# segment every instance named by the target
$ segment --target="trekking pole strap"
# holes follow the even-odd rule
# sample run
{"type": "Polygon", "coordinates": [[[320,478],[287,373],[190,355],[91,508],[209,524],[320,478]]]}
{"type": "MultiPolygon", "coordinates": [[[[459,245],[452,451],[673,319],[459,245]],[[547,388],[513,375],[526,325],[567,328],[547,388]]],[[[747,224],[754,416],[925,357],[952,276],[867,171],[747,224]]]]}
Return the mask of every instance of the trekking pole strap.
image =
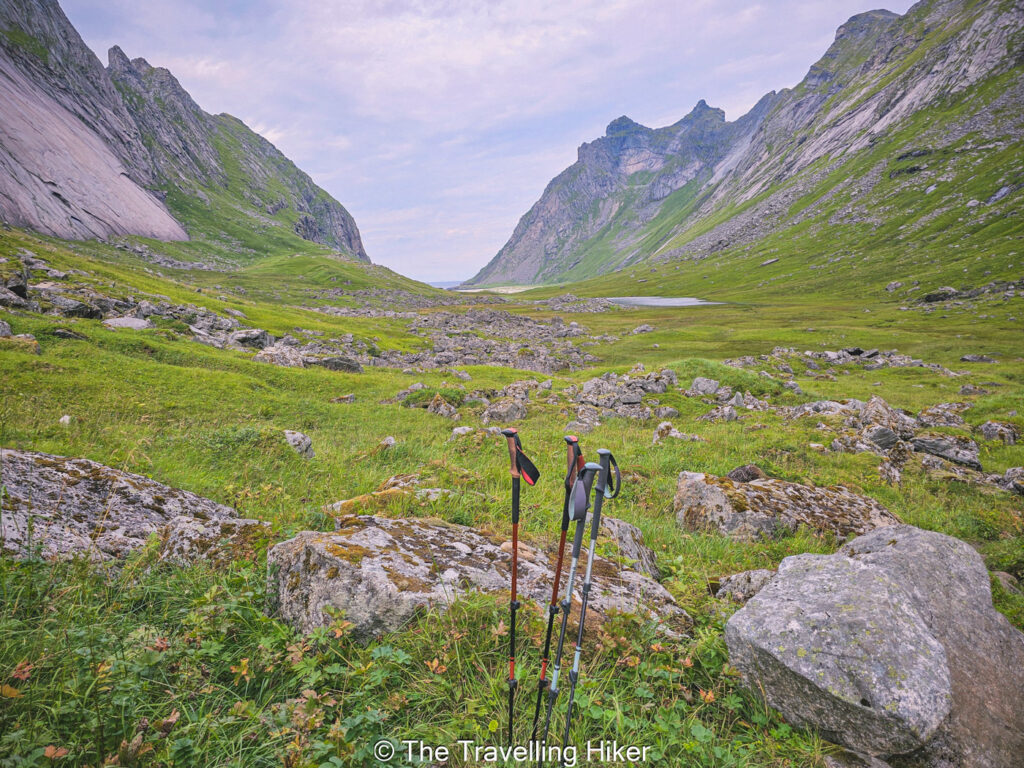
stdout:
{"type": "Polygon", "coordinates": [[[613,499],[617,497],[621,490],[621,472],[614,456],[608,449],[599,449],[598,454],[603,468],[613,470],[614,472],[614,479],[612,479],[611,471],[603,473],[603,477],[599,477],[597,489],[606,499],[613,499]],[[607,458],[607,464],[604,462],[607,458]]]}

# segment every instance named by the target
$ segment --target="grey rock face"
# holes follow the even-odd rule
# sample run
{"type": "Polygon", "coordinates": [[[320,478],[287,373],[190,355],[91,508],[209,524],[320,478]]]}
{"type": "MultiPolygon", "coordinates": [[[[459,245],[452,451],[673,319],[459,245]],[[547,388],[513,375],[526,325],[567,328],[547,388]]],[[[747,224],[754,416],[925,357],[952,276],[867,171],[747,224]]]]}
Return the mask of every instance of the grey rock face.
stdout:
{"type": "Polygon", "coordinates": [[[690,388],[686,393],[691,396],[713,396],[718,392],[719,386],[719,382],[715,380],[703,377],[696,377],[693,381],[690,388]]]}
{"type": "Polygon", "coordinates": [[[225,564],[247,553],[246,543],[266,537],[271,533],[269,524],[252,519],[228,518],[203,519],[186,516],[180,516],[173,519],[161,532],[161,559],[179,563],[187,563],[202,560],[218,564],[225,564]]]}
{"type": "Polygon", "coordinates": [[[9,106],[0,115],[0,217],[9,222],[70,239],[135,234],[166,240],[187,240],[186,232],[150,190],[168,186],[205,200],[203,189],[220,188],[235,194],[235,205],[258,221],[281,227],[281,222],[269,217],[288,207],[296,214],[293,230],[301,237],[345,251],[356,258],[368,261],[355,224],[348,212],[270,144],[232,116],[205,114],[166,69],[151,67],[143,58],[130,61],[116,45],[109,53],[109,67],[105,69],[70,24],[55,1],[48,0],[15,0],[0,7],[0,29],[19,29],[25,38],[2,36],[0,46],[0,101],[9,106]],[[243,177],[244,195],[232,191],[224,165],[231,162],[243,177]]]}
{"type": "Polygon", "coordinates": [[[170,524],[181,525],[183,519],[200,521],[207,528],[230,522],[238,527],[253,521],[238,520],[235,510],[190,492],[168,487],[142,476],[124,472],[84,459],[69,458],[40,453],[2,449],[0,455],[0,480],[7,490],[2,523],[3,549],[22,558],[37,549],[43,557],[63,557],[80,554],[99,560],[123,557],[170,524]]]}
{"type": "Polygon", "coordinates": [[[1012,424],[1005,422],[999,422],[990,420],[980,425],[978,428],[984,439],[992,441],[998,440],[1002,442],[1006,445],[1015,445],[1018,435],[1017,428],[1012,424]]]}
{"type": "Polygon", "coordinates": [[[317,365],[335,371],[353,373],[363,373],[363,366],[357,361],[347,357],[339,356],[331,356],[323,358],[306,360],[310,365],[317,365]]]}
{"type": "MultiPolygon", "coordinates": [[[[268,578],[269,612],[305,633],[334,622],[332,615],[342,610],[357,639],[366,640],[377,634],[397,630],[429,606],[443,610],[467,591],[507,592],[510,579],[511,549],[466,527],[436,521],[412,519],[396,520],[369,516],[348,517],[341,520],[338,533],[305,532],[272,548],[268,555],[268,578]]],[[[596,619],[612,610],[655,614],[663,620],[681,622],[688,618],[662,586],[647,577],[598,557],[594,567],[594,585],[589,598],[596,619]]],[[[522,601],[533,600],[542,605],[550,598],[555,552],[532,553],[523,548],[519,554],[518,582],[522,601]]]]}
{"type": "Polygon", "coordinates": [[[687,529],[711,529],[738,540],[765,538],[792,532],[802,525],[819,532],[832,534],[840,538],[853,534],[861,534],[878,527],[894,525],[900,521],[873,498],[857,494],[841,486],[823,487],[807,486],[772,478],[757,479],[746,482],[736,482],[730,478],[684,471],[679,476],[673,507],[679,525],[687,529]]]}
{"type": "Polygon", "coordinates": [[[116,317],[104,320],[103,325],[112,329],[125,328],[135,330],[141,330],[150,329],[154,327],[153,323],[146,318],[128,317],[116,317]]]}
{"type": "Polygon", "coordinates": [[[877,530],[851,541],[832,556],[802,555],[785,559],[776,577],[727,622],[726,635],[731,660],[754,690],[763,690],[767,698],[790,722],[816,728],[827,738],[856,751],[909,768],[948,768],[952,766],[1014,768],[1024,752],[1024,716],[1018,704],[1024,699],[1024,636],[992,607],[988,574],[979,555],[968,545],[950,537],[904,525],[877,530]]]}
{"type": "Polygon", "coordinates": [[[460,415],[455,407],[449,403],[439,394],[436,394],[428,405],[426,410],[431,413],[456,421],[460,418],[460,415]]]}
{"type": "Polygon", "coordinates": [[[631,561],[629,567],[643,574],[659,580],[660,576],[654,552],[643,543],[643,535],[638,527],[617,518],[602,516],[601,523],[600,536],[608,538],[615,543],[620,555],[631,561]]]}
{"type": "Polygon", "coordinates": [[[271,346],[274,342],[273,337],[265,330],[254,328],[247,328],[230,333],[227,338],[228,345],[237,348],[243,348],[247,347],[251,348],[260,349],[271,346]]]}
{"type": "Polygon", "coordinates": [[[284,430],[284,436],[289,445],[301,456],[305,458],[314,458],[315,454],[312,445],[311,438],[300,432],[289,430],[284,430]]]}
{"type": "Polygon", "coordinates": [[[927,453],[976,470],[981,470],[982,466],[979,459],[979,446],[973,441],[964,437],[945,435],[930,435],[926,434],[915,437],[912,442],[914,451],[921,453],[927,453]]]}
{"type": "Polygon", "coordinates": [[[254,361],[267,363],[283,367],[293,367],[302,368],[306,366],[302,354],[294,348],[280,344],[275,345],[264,347],[253,357],[254,361]]]}
{"type": "Polygon", "coordinates": [[[520,420],[526,417],[527,413],[526,405],[521,401],[511,398],[506,398],[490,404],[483,412],[482,417],[482,421],[485,425],[493,422],[503,424],[520,420]]]}
{"type": "Polygon", "coordinates": [[[719,582],[718,588],[715,592],[715,596],[720,599],[725,599],[739,603],[745,603],[767,585],[775,575],[775,571],[767,569],[758,569],[730,575],[722,578],[719,582]]]}

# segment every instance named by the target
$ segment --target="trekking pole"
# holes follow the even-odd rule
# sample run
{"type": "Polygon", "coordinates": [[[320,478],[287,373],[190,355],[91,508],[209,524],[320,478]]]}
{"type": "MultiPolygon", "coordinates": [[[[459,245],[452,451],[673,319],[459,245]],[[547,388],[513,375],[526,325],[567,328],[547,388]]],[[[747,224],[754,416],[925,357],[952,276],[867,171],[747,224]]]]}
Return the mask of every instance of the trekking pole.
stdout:
{"type": "Polygon", "coordinates": [[[538,766],[543,763],[543,747],[547,741],[554,705],[559,693],[558,684],[561,666],[561,660],[571,604],[574,583],[585,526],[585,522],[591,488],[595,477],[600,468],[599,464],[590,462],[585,464],[583,469],[579,471],[571,493],[570,510],[571,519],[576,522],[570,567],[566,589],[565,597],[561,603],[562,617],[548,698],[544,727],[539,749],[538,766]]]}
{"type": "Polygon", "coordinates": [[[525,479],[528,485],[533,485],[539,478],[539,473],[536,468],[524,454],[517,429],[507,428],[501,431],[507,442],[510,460],[510,472],[512,479],[512,553],[511,576],[510,629],[509,673],[508,684],[509,730],[509,747],[513,742],[514,716],[514,701],[516,688],[518,684],[515,675],[516,632],[516,615],[520,606],[517,597],[518,543],[518,530],[520,511],[520,478],[525,479]]]}
{"type": "Polygon", "coordinates": [[[564,497],[561,526],[561,531],[551,597],[548,609],[549,616],[541,663],[541,668],[530,741],[535,743],[544,691],[549,683],[546,677],[555,618],[558,612],[558,602],[561,572],[564,559],[565,546],[570,520],[570,504],[573,485],[579,471],[584,465],[583,455],[577,437],[569,435],[564,437],[567,447],[567,472],[564,482],[564,497]]]}
{"type": "Polygon", "coordinates": [[[616,461],[608,449],[598,449],[600,471],[597,478],[594,508],[591,524],[591,533],[587,563],[582,590],[582,598],[573,665],[569,673],[570,689],[562,746],[562,763],[564,767],[564,756],[568,743],[575,691],[577,686],[588,599],[592,583],[592,569],[594,560],[602,507],[604,498],[612,499],[617,496],[621,487],[621,477],[616,461]],[[609,488],[610,472],[613,466],[615,470],[615,480],[609,488]]]}

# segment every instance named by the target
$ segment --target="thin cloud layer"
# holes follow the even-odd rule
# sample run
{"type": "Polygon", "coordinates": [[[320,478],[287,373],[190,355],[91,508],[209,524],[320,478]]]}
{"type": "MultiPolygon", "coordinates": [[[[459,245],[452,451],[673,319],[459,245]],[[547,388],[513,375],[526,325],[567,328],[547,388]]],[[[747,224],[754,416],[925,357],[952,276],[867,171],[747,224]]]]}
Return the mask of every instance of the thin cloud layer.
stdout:
{"type": "MultiPolygon", "coordinates": [[[[747,2],[703,0],[681,3],[646,0],[528,0],[488,2],[484,0],[264,0],[257,2],[178,0],[63,0],[64,11],[102,60],[111,44],[171,70],[206,111],[234,113],[270,140],[353,213],[371,259],[420,280],[468,279],[495,254],[552,177],[576,160],[576,146],[601,135],[607,123],[622,113],[653,127],[676,122],[702,97],[735,120],[766,92],[794,85],[831,42],[836,28],[853,14],[873,8],[862,0],[747,2]]],[[[903,13],[910,3],[902,0],[888,8],[903,13]]]]}

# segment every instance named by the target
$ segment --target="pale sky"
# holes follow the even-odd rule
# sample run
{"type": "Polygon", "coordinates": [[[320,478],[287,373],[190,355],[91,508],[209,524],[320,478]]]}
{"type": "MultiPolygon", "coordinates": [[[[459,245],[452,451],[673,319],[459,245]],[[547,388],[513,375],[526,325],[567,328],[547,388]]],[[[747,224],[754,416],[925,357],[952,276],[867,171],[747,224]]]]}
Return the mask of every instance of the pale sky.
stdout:
{"type": "MultiPolygon", "coordinates": [[[[607,123],[623,114],[653,128],[676,122],[702,98],[734,120],[751,107],[763,93],[795,85],[832,42],[836,28],[852,15],[878,7],[865,0],[686,0],[237,0],[61,0],[64,12],[105,65],[107,48],[118,43],[130,58],[145,57],[152,65],[167,67],[207,112],[233,114],[264,135],[354,215],[370,259],[416,279],[431,281],[468,279],[496,254],[549,181],[576,160],[576,147],[603,135],[607,123]]],[[[900,0],[882,7],[903,14],[912,3],[900,0]]]]}

